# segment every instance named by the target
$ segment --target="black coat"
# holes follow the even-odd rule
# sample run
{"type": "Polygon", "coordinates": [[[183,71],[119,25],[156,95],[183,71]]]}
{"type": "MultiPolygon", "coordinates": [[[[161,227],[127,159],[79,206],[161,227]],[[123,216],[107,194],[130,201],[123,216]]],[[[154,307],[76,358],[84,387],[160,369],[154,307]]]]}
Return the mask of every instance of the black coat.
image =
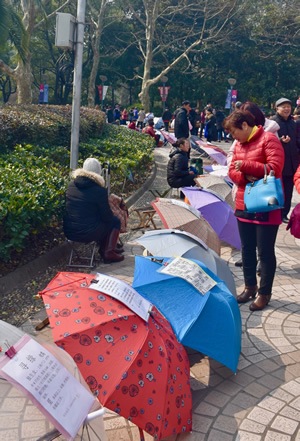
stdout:
{"type": "Polygon", "coordinates": [[[293,176],[299,164],[299,155],[300,145],[297,145],[296,129],[296,125],[294,121],[291,116],[286,120],[277,113],[271,118],[279,124],[280,128],[278,131],[278,135],[279,137],[288,135],[291,139],[288,143],[281,142],[285,153],[285,157],[284,166],[282,174],[284,176],[293,176]]]}
{"type": "Polygon", "coordinates": [[[174,133],[175,131],[175,136],[177,139],[182,138],[189,138],[190,134],[189,125],[188,114],[186,109],[184,108],[180,108],[176,114],[175,119],[175,126],[174,133]]]}
{"type": "Polygon", "coordinates": [[[71,181],[66,192],[66,204],[63,222],[64,232],[67,238],[74,241],[83,242],[98,241],[105,237],[110,230],[113,219],[113,214],[109,206],[107,189],[104,186],[104,181],[102,177],[93,173],[88,172],[82,169],[78,169],[73,174],[74,180],[71,181]]]}
{"type": "Polygon", "coordinates": [[[167,180],[170,187],[174,188],[178,188],[182,186],[182,178],[189,175],[189,163],[188,154],[180,149],[176,148],[173,148],[169,155],[170,158],[167,167],[167,180]]]}

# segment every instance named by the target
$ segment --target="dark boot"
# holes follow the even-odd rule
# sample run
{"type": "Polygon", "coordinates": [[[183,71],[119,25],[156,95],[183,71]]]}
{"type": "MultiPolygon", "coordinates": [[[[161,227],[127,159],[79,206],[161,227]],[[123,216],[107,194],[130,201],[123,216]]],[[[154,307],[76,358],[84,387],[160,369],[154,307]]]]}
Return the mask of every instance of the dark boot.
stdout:
{"type": "Polygon", "coordinates": [[[255,300],[255,301],[251,303],[249,307],[250,311],[258,311],[262,310],[268,305],[271,298],[271,294],[269,295],[265,295],[259,294],[255,300]]]}
{"type": "Polygon", "coordinates": [[[116,253],[116,251],[115,251],[119,236],[119,230],[115,229],[113,229],[110,233],[108,237],[106,242],[105,247],[103,254],[103,259],[104,263],[106,263],[119,262],[124,260],[124,256],[121,255],[116,253]]]}
{"type": "Polygon", "coordinates": [[[246,286],[243,292],[238,296],[237,297],[237,302],[240,303],[245,303],[249,301],[251,297],[254,298],[255,298],[257,291],[257,287],[256,285],[254,286],[246,286]]]}

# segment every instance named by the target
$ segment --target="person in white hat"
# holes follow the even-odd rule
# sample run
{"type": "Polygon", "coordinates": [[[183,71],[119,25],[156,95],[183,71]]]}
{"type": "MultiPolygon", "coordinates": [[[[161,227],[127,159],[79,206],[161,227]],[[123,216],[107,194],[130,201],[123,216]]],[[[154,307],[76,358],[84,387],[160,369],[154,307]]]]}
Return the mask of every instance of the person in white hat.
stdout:
{"type": "Polygon", "coordinates": [[[292,111],[292,101],[283,97],[276,101],[275,105],[277,114],[272,117],[279,125],[278,135],[284,150],[285,154],[284,168],[283,169],[282,176],[285,198],[285,204],[282,213],[284,223],[289,223],[288,214],[290,210],[294,185],[293,178],[299,164],[299,157],[300,147],[296,137],[296,125],[291,115],[292,111]]]}
{"type": "Polygon", "coordinates": [[[71,174],[72,179],[66,192],[66,204],[63,222],[64,233],[69,240],[85,243],[95,241],[99,246],[99,251],[105,263],[118,262],[122,261],[124,257],[117,248],[120,230],[120,221],[118,217],[114,216],[109,204],[108,197],[108,192],[105,186],[105,182],[101,174],[101,165],[97,159],[93,158],[88,158],[83,162],[83,167],[76,170],[71,174]]]}

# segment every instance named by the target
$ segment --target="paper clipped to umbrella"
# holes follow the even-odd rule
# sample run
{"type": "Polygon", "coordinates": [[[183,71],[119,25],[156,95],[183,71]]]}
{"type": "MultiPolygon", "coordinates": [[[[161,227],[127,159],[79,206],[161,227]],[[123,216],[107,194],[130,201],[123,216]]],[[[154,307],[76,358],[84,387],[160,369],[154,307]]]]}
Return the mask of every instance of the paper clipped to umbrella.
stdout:
{"type": "Polygon", "coordinates": [[[199,265],[192,261],[181,257],[177,257],[172,260],[170,260],[168,264],[158,271],[164,274],[170,275],[181,278],[185,280],[189,283],[203,295],[209,291],[217,284],[199,265]]]}
{"type": "Polygon", "coordinates": [[[36,341],[25,334],[10,350],[6,352],[7,357],[3,357],[0,361],[0,369],[1,375],[28,396],[37,407],[63,436],[69,441],[73,440],[76,436],[95,400],[93,396],[52,354],[36,341]]]}
{"type": "Polygon", "coordinates": [[[95,282],[91,283],[90,288],[109,295],[114,298],[118,300],[127,306],[140,317],[147,322],[152,308],[152,304],[144,298],[131,286],[123,281],[100,273],[95,274],[95,282]]]}

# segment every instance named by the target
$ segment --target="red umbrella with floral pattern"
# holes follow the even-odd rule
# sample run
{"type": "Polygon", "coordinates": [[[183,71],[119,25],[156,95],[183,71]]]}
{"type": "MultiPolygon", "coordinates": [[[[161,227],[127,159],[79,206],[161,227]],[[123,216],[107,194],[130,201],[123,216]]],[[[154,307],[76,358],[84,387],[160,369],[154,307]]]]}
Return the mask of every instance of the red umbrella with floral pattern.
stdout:
{"type": "Polygon", "coordinates": [[[192,402],[190,386],[189,362],[185,349],[177,340],[168,322],[154,306],[147,322],[122,303],[108,295],[88,288],[96,275],[81,273],[60,272],[40,294],[43,298],[56,344],[66,350],[74,359],[81,373],[92,391],[103,405],[126,418],[158,440],[173,434],[192,431],[192,402]]]}

